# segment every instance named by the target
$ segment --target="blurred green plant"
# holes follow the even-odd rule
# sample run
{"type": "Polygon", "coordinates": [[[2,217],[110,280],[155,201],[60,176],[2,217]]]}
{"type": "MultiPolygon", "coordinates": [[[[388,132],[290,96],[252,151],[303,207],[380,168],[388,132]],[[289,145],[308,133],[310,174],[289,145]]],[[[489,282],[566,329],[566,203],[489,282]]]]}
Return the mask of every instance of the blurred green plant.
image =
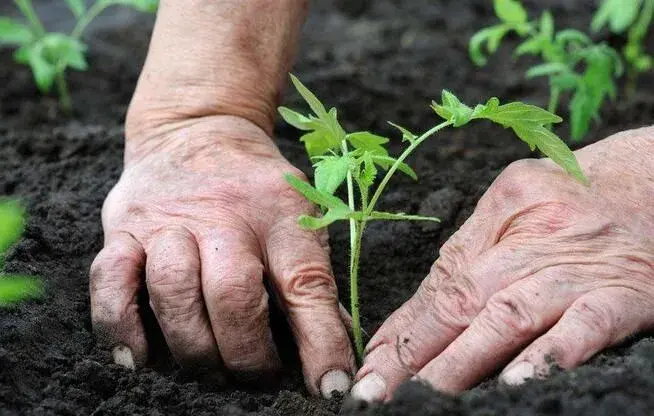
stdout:
{"type": "Polygon", "coordinates": [[[75,70],[84,71],[88,69],[86,57],[87,46],[81,40],[84,32],[90,23],[108,7],[116,5],[128,6],[143,12],[155,12],[158,5],[158,0],[97,0],[87,7],[87,0],[64,0],[76,19],[76,24],[71,33],[67,34],[47,31],[33,6],[32,0],[14,0],[15,4],[23,16],[25,22],[7,17],[0,17],[0,46],[5,45],[16,47],[14,58],[16,62],[30,66],[36,85],[42,93],[48,93],[55,84],[62,109],[67,113],[72,112],[72,104],[69,90],[66,79],[66,72],[69,68],[75,70]]]}
{"type": "Polygon", "coordinates": [[[23,232],[25,224],[25,213],[24,209],[17,201],[9,200],[0,200],[0,307],[5,307],[28,298],[40,297],[43,293],[42,285],[40,281],[32,277],[19,275],[7,274],[3,272],[6,251],[20,238],[23,232]]]}
{"type": "Polygon", "coordinates": [[[571,133],[573,141],[579,141],[587,134],[592,120],[599,118],[599,113],[607,98],[614,98],[617,94],[616,79],[623,74],[623,65],[619,54],[605,43],[596,44],[585,34],[577,30],[567,29],[556,32],[553,18],[550,12],[545,12],[539,21],[531,21],[525,9],[518,0],[494,0],[495,12],[501,23],[481,30],[471,38],[469,49],[471,58],[475,64],[482,66],[487,63],[484,49],[490,54],[495,53],[506,35],[513,32],[526,40],[515,49],[516,56],[531,55],[539,56],[543,62],[529,69],[526,73],[527,78],[548,76],[550,89],[549,112],[556,113],[563,93],[570,91],[572,95],[569,105],[571,133]]]}
{"type": "Polygon", "coordinates": [[[645,52],[644,41],[654,17],[654,0],[603,0],[591,24],[591,28],[594,32],[598,32],[607,26],[613,34],[627,35],[627,42],[622,51],[628,69],[627,73],[628,77],[627,88],[628,93],[634,93],[638,76],[653,69],[654,63],[653,57],[645,52]]]}

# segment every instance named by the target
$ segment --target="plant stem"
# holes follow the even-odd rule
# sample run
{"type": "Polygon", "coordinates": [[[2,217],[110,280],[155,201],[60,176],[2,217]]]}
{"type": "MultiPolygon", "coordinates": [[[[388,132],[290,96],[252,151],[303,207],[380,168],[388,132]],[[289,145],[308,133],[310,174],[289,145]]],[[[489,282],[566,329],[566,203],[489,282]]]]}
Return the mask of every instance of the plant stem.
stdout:
{"type": "Polygon", "coordinates": [[[68,86],[65,77],[65,71],[61,70],[57,72],[56,81],[57,89],[58,91],[60,104],[65,114],[70,115],[72,112],[72,102],[68,86]]]}
{"type": "MultiPolygon", "coordinates": [[[[561,91],[559,88],[555,87],[551,87],[551,91],[548,106],[548,111],[553,114],[556,114],[556,110],[557,111],[560,98],[561,91]]],[[[549,124],[545,127],[549,130],[553,130],[553,124],[549,124]]]]}
{"type": "Polygon", "coordinates": [[[358,275],[361,250],[362,238],[366,222],[362,221],[355,224],[355,238],[353,248],[350,259],[350,291],[352,322],[352,326],[357,362],[360,366],[363,362],[364,354],[364,348],[360,317],[359,299],[358,290],[358,275]]]}
{"type": "Polygon", "coordinates": [[[76,39],[80,39],[88,25],[101,13],[105,10],[104,9],[111,5],[111,4],[105,1],[96,1],[88,10],[86,14],[81,17],[72,31],[71,36],[76,39]]]}
{"type": "MultiPolygon", "coordinates": [[[[361,242],[363,230],[365,226],[364,222],[357,224],[356,220],[352,218],[349,220],[350,234],[350,292],[352,323],[357,360],[360,364],[363,359],[363,340],[360,319],[358,295],[358,271],[361,248],[361,242]]],[[[349,169],[346,176],[349,209],[356,211],[354,192],[354,187],[352,174],[349,169]]],[[[342,151],[344,156],[347,156],[349,152],[346,140],[342,140],[342,151]]]]}
{"type": "Polygon", "coordinates": [[[35,11],[31,0],[13,0],[16,5],[26,18],[32,27],[32,30],[37,33],[39,37],[45,35],[45,29],[36,12],[35,11]]]}
{"type": "Polygon", "coordinates": [[[401,164],[421,143],[439,131],[453,124],[451,121],[446,121],[432,128],[413,141],[409,147],[397,158],[395,162],[387,172],[385,176],[373,195],[364,214],[364,218],[370,215],[388,183],[401,164]]]}

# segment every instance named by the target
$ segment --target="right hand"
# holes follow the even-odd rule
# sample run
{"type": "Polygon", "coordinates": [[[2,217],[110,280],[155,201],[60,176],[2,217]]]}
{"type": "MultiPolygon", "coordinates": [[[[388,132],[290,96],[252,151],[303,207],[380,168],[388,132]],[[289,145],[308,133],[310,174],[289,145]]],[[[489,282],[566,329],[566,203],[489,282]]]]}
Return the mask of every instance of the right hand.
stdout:
{"type": "Polygon", "coordinates": [[[347,392],[355,367],[354,356],[340,309],[328,251],[327,233],[301,230],[296,222],[299,215],[314,213],[315,208],[285,182],[283,175],[288,172],[303,177],[280,153],[268,135],[256,125],[242,118],[230,116],[207,116],[161,125],[152,130],[140,129],[135,138],[128,125],[125,164],[122,176],[105,201],[102,214],[105,242],[92,267],[90,287],[93,326],[100,340],[112,349],[116,361],[131,368],[146,363],[148,347],[137,303],[137,294],[142,285],[147,285],[151,306],[173,355],[182,366],[206,366],[235,373],[260,374],[276,370],[281,365],[269,326],[267,293],[263,281],[268,278],[286,314],[297,343],[309,392],[329,397],[333,390],[347,392]]]}

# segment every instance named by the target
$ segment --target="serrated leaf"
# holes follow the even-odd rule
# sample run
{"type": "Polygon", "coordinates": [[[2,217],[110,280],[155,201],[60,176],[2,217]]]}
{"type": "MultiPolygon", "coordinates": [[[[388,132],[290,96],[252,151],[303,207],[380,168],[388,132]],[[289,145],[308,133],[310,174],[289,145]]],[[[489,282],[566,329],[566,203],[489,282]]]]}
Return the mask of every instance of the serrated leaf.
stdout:
{"type": "Polygon", "coordinates": [[[443,90],[442,95],[442,103],[432,102],[431,108],[441,117],[447,121],[451,121],[454,127],[459,127],[468,123],[472,118],[474,110],[461,102],[456,96],[447,90],[443,90]]]}
{"type": "Polygon", "coordinates": [[[439,218],[405,214],[406,213],[393,213],[381,212],[373,211],[368,218],[374,220],[390,220],[413,221],[427,221],[436,222],[440,223],[442,221],[439,218]]]}
{"type": "Polygon", "coordinates": [[[78,19],[83,16],[86,10],[85,0],[65,0],[66,3],[73,14],[77,19],[78,19]]]}
{"type": "Polygon", "coordinates": [[[389,121],[387,123],[399,130],[402,134],[402,141],[408,141],[409,143],[413,143],[418,136],[412,133],[412,132],[405,128],[399,125],[389,121]]]}
{"type": "Polygon", "coordinates": [[[358,132],[347,134],[345,138],[350,143],[357,149],[368,152],[381,155],[387,155],[388,151],[382,146],[390,141],[388,138],[370,133],[366,131],[358,132]]]}
{"type": "Polygon", "coordinates": [[[494,7],[497,17],[505,23],[513,24],[526,23],[528,20],[528,16],[527,12],[520,2],[516,0],[494,0],[494,7]]]}
{"type": "Polygon", "coordinates": [[[518,102],[514,102],[508,104],[502,105],[490,111],[485,111],[474,118],[485,118],[502,125],[506,127],[510,127],[516,123],[539,125],[547,125],[562,122],[562,118],[539,107],[518,102]]]}
{"type": "Polygon", "coordinates": [[[330,209],[321,217],[315,217],[304,215],[300,216],[298,220],[298,224],[303,228],[313,230],[324,228],[337,221],[345,220],[349,220],[351,216],[351,211],[347,211],[340,209],[330,209]]]}
{"type": "Polygon", "coordinates": [[[373,184],[378,172],[375,163],[373,159],[373,154],[366,151],[363,155],[362,159],[363,163],[363,168],[359,176],[359,179],[364,186],[368,188],[373,184]]]}
{"type": "Polygon", "coordinates": [[[293,74],[289,74],[292,82],[294,86],[298,92],[309,106],[314,113],[320,118],[327,117],[327,110],[317,97],[295,76],[293,74]]]}
{"type": "Polygon", "coordinates": [[[0,17],[0,45],[26,45],[34,40],[34,36],[30,28],[27,26],[10,18],[0,17]]]}
{"type": "Polygon", "coordinates": [[[307,199],[312,202],[324,208],[340,210],[341,209],[350,210],[348,206],[342,201],[336,197],[325,192],[320,191],[312,186],[308,183],[291,174],[285,174],[285,179],[290,185],[307,199]]]}
{"type": "Polygon", "coordinates": [[[327,156],[315,165],[316,169],[314,174],[315,186],[317,190],[332,195],[340,186],[345,181],[350,165],[350,159],[346,156],[327,156]]]}
{"type": "Polygon", "coordinates": [[[0,274],[0,307],[5,307],[29,298],[37,298],[43,296],[43,287],[41,282],[37,279],[25,276],[5,275],[0,274]]]}
{"type": "Polygon", "coordinates": [[[316,126],[316,121],[297,112],[286,107],[282,106],[278,107],[278,111],[283,120],[287,123],[296,128],[300,130],[307,131],[315,130],[316,126]]]}
{"type": "Polygon", "coordinates": [[[620,34],[626,31],[635,20],[642,5],[642,0],[603,0],[601,6],[594,16],[591,25],[592,30],[596,32],[608,25],[612,33],[620,34]]]}

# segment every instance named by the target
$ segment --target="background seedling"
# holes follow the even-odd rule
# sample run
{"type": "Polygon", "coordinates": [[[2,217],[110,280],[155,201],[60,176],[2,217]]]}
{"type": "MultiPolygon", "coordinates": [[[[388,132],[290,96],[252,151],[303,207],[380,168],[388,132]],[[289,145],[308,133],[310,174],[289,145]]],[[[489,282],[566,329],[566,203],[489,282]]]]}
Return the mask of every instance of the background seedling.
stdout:
{"type": "Polygon", "coordinates": [[[5,45],[17,47],[14,57],[16,62],[27,65],[31,68],[35,82],[41,92],[48,93],[55,83],[61,106],[65,112],[70,113],[72,109],[72,104],[65,74],[68,68],[84,71],[89,67],[85,56],[87,48],[81,39],[85,30],[91,22],[107,8],[116,5],[128,6],[144,12],[155,12],[159,0],[96,0],[88,9],[86,0],[64,0],[76,19],[76,25],[70,34],[47,32],[34,8],[31,0],[14,0],[14,2],[26,21],[24,22],[6,17],[0,17],[0,46],[5,45]]]}
{"type": "Polygon", "coordinates": [[[39,281],[34,278],[25,276],[7,274],[3,272],[6,250],[12,245],[21,237],[24,227],[24,210],[18,202],[9,200],[0,200],[0,307],[5,307],[24,299],[34,297],[39,297],[42,293],[42,287],[39,281]]]}
{"type": "Polygon", "coordinates": [[[539,56],[543,62],[529,69],[526,74],[527,78],[547,76],[549,80],[550,90],[549,112],[556,113],[563,93],[569,91],[572,95],[569,105],[571,132],[571,136],[574,141],[580,141],[588,132],[592,118],[599,118],[599,113],[606,99],[615,97],[617,93],[616,78],[620,77],[623,71],[621,59],[616,51],[604,43],[596,44],[585,34],[577,30],[567,29],[556,32],[553,17],[549,12],[545,12],[539,21],[530,21],[526,10],[518,0],[494,0],[495,11],[501,23],[482,30],[472,37],[469,47],[471,59],[479,66],[485,65],[487,61],[483,50],[491,54],[496,52],[505,36],[510,33],[515,33],[526,40],[515,49],[515,56],[532,55],[539,56]]]}
{"type": "Polygon", "coordinates": [[[581,182],[588,183],[574,155],[564,142],[544,126],[562,121],[560,117],[540,108],[518,102],[501,105],[497,98],[492,98],[485,104],[473,108],[464,104],[452,93],[443,90],[441,103],[433,102],[431,107],[444,121],[422,134],[417,135],[398,125],[391,123],[401,134],[406,147],[399,157],[392,157],[386,148],[389,139],[366,131],[347,133],[341,125],[335,107],[329,110],[295,77],[290,75],[294,86],[310,107],[312,113],[304,115],[282,106],[278,110],[286,122],[306,133],[299,139],[304,143],[309,156],[314,163],[314,184],[312,185],[293,175],[286,175],[287,182],[307,199],[320,206],[322,213],[321,217],[303,216],[299,217],[299,224],[304,228],[313,230],[323,228],[337,221],[348,221],[350,230],[350,292],[354,339],[358,360],[363,359],[363,343],[359,307],[358,283],[362,236],[368,222],[378,220],[414,220],[437,221],[439,219],[401,213],[390,213],[375,210],[379,201],[394,174],[399,171],[417,180],[417,175],[404,161],[427,139],[444,129],[450,127],[459,128],[474,120],[489,120],[511,130],[533,150],[538,149],[581,182]],[[346,187],[347,199],[343,201],[335,194],[344,183],[346,187]],[[380,171],[386,172],[378,182],[380,171]]]}
{"type": "Polygon", "coordinates": [[[627,43],[624,47],[622,52],[628,67],[628,75],[627,90],[629,94],[633,94],[639,74],[650,71],[653,67],[653,58],[645,52],[644,41],[649,29],[654,13],[654,0],[603,0],[593,19],[591,26],[593,31],[597,32],[608,26],[611,32],[615,34],[627,34],[627,43]]]}

